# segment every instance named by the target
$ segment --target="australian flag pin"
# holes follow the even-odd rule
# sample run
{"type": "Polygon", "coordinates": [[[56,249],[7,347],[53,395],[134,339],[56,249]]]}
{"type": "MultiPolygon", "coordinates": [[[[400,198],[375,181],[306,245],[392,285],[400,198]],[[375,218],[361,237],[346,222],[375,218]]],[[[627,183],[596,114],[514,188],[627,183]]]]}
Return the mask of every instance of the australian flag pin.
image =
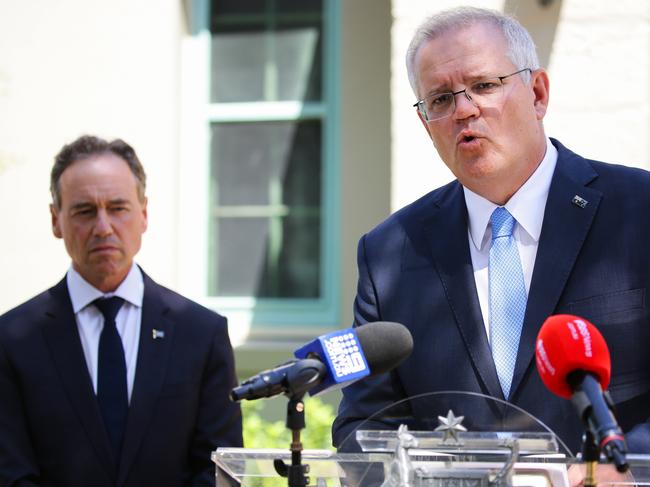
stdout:
{"type": "Polygon", "coordinates": [[[572,203],[577,206],[581,208],[585,208],[587,206],[588,202],[588,201],[581,197],[577,195],[575,195],[572,200],[572,203]]]}
{"type": "Polygon", "coordinates": [[[165,332],[162,330],[153,329],[152,332],[152,337],[154,340],[157,339],[163,339],[165,336],[165,332]]]}

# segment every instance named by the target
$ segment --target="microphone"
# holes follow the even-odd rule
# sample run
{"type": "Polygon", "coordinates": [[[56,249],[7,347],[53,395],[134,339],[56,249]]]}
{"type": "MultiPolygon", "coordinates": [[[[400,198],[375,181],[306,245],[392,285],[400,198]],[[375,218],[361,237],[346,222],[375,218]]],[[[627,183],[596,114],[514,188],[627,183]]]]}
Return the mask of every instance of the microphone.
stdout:
{"type": "Polygon", "coordinates": [[[623,434],[613,414],[613,401],[606,390],[609,384],[611,372],[610,355],[606,342],[595,326],[585,319],[571,315],[555,315],[548,318],[541,327],[536,342],[536,363],[539,374],[543,382],[550,391],[559,396],[571,400],[587,430],[594,436],[599,448],[610,462],[614,463],[618,471],[625,472],[629,467],[625,457],[627,450],[623,434]]]}
{"type": "Polygon", "coordinates": [[[402,324],[391,322],[371,322],[358,327],[339,330],[320,336],[294,351],[296,358],[271,369],[263,371],[243,382],[232,390],[230,396],[232,401],[251,400],[285,394],[291,397],[301,395],[308,391],[313,395],[319,394],[348,385],[362,377],[378,375],[389,371],[396,367],[410,355],[413,347],[412,337],[408,329],[402,324]]]}

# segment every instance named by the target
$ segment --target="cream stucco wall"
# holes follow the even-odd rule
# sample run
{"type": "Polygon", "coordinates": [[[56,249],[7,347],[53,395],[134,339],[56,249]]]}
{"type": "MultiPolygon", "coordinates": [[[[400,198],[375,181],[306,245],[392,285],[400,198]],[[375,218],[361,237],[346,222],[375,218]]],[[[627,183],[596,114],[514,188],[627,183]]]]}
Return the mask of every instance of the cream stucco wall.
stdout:
{"type": "Polygon", "coordinates": [[[49,173],[53,157],[63,144],[84,133],[93,133],[110,138],[122,137],[135,147],[149,175],[149,228],[138,260],[161,282],[173,284],[178,263],[175,235],[177,223],[176,186],[178,131],[178,38],[185,24],[180,2],[173,0],[121,0],[101,1],[69,0],[0,0],[0,171],[0,270],[0,313],[51,285],[62,277],[70,262],[62,244],[51,235],[49,211],[49,173]]]}

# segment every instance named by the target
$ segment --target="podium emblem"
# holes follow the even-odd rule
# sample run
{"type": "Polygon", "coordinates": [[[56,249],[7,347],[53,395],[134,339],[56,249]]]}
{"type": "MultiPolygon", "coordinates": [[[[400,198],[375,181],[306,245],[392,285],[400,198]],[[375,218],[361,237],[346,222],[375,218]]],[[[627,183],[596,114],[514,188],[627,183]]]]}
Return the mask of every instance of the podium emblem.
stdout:
{"type": "Polygon", "coordinates": [[[465,432],[468,430],[461,424],[465,416],[455,416],[452,410],[449,410],[446,417],[438,415],[439,425],[434,431],[439,431],[443,432],[443,444],[452,445],[461,445],[462,441],[459,440],[458,435],[459,432],[465,432]]]}

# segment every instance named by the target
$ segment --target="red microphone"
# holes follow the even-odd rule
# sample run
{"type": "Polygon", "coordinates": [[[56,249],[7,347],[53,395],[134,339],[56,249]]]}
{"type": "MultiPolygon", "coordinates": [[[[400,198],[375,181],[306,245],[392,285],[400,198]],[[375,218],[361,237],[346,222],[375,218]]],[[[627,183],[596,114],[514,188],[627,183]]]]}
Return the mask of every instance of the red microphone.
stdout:
{"type": "Polygon", "coordinates": [[[566,378],[575,370],[582,370],[591,374],[597,379],[603,391],[608,388],[611,373],[610,356],[606,342],[598,330],[587,320],[571,315],[553,315],[546,320],[539,331],[536,344],[536,362],[538,371],[542,380],[548,389],[555,394],[570,400],[574,392],[566,378]]]}
{"type": "Polygon", "coordinates": [[[610,355],[606,342],[596,327],[585,319],[571,315],[555,315],[548,318],[541,327],[536,342],[536,363],[539,374],[543,382],[550,391],[559,396],[571,400],[576,407],[581,420],[609,461],[613,462],[619,471],[624,472],[628,467],[625,457],[627,450],[622,432],[612,412],[613,402],[606,391],[609,384],[611,374],[610,355]]]}

